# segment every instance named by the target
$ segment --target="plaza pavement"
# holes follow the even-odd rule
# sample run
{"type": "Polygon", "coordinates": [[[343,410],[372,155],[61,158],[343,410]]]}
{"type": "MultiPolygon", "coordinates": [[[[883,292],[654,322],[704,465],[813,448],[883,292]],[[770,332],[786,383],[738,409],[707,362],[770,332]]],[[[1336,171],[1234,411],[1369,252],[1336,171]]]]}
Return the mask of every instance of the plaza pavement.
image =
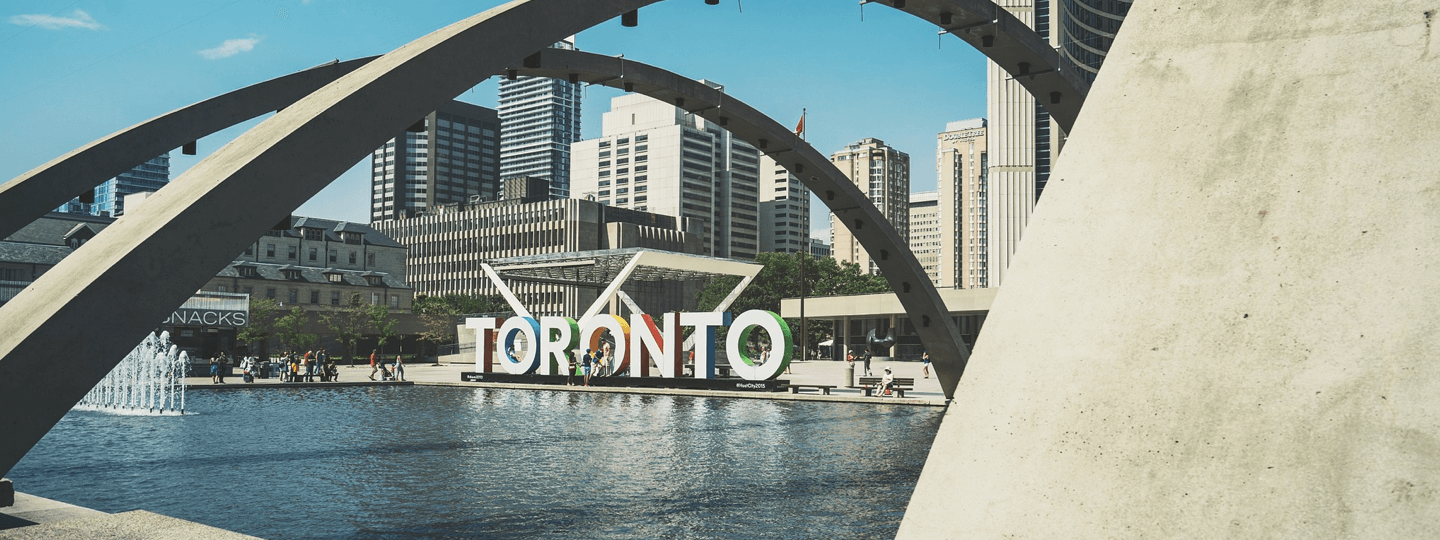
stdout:
{"type": "MultiPolygon", "coordinates": [[[[791,364],[791,373],[779,377],[793,384],[811,384],[834,385],[830,396],[822,396],[816,390],[806,390],[797,395],[787,392],[745,392],[672,389],[648,389],[493,383],[461,383],[460,372],[475,371],[472,363],[410,364],[405,365],[406,380],[414,384],[570,391],[642,393],[778,399],[796,399],[818,401],[886,402],[922,405],[943,405],[945,401],[940,385],[932,370],[930,378],[923,378],[920,362],[872,362],[871,375],[881,377],[885,368],[891,368],[896,378],[915,378],[914,390],[906,392],[904,399],[865,397],[862,389],[846,387],[846,362],[826,361],[798,361],[791,364]]],[[[208,377],[189,377],[186,382],[192,389],[274,387],[310,387],[385,384],[395,384],[368,381],[369,363],[352,367],[341,364],[337,383],[282,383],[278,378],[258,379],[252,384],[244,384],[238,375],[227,377],[224,385],[212,384],[208,377]]],[[[856,362],[856,378],[863,376],[862,364],[856,362]]]]}

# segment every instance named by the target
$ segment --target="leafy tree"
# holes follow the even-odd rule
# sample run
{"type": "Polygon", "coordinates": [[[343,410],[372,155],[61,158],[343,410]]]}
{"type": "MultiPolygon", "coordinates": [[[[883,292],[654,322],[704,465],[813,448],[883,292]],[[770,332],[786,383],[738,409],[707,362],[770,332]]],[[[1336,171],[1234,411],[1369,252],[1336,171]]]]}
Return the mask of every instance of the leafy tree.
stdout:
{"type": "Polygon", "coordinates": [[[421,339],[435,345],[453,342],[456,336],[455,320],[460,313],[454,305],[445,298],[435,297],[418,297],[415,302],[413,309],[418,315],[422,326],[422,330],[419,335],[421,339]]]}
{"type": "MultiPolygon", "coordinates": [[[[729,311],[738,313],[754,309],[768,310],[779,313],[781,299],[801,297],[801,261],[804,260],[804,281],[806,296],[826,296],[888,292],[892,290],[884,277],[862,272],[858,265],[826,257],[816,257],[801,253],[762,253],[756,256],[756,262],[765,266],[751,283],[731,305],[729,311]]],[[[699,306],[702,311],[713,310],[741,280],[735,276],[724,276],[712,280],[699,295],[699,306]]],[[[807,321],[807,348],[814,351],[819,342],[833,337],[834,332],[830,321],[807,321]]],[[[800,329],[800,322],[798,318],[786,321],[797,334],[800,329]]]]}
{"type": "Polygon", "coordinates": [[[364,336],[371,325],[371,311],[370,306],[364,303],[360,294],[353,294],[342,308],[322,315],[321,321],[335,333],[345,352],[345,359],[350,365],[354,365],[355,348],[360,338],[364,336]]]}
{"type": "Polygon", "coordinates": [[[377,336],[377,348],[383,352],[386,343],[399,335],[395,330],[398,320],[389,313],[388,306],[382,304],[368,305],[369,311],[370,327],[377,336]]]}
{"type": "Polygon", "coordinates": [[[299,351],[311,348],[318,340],[318,335],[304,332],[304,328],[308,321],[308,317],[303,307],[296,306],[287,314],[278,318],[275,323],[276,335],[287,349],[294,351],[299,351]]]}
{"type": "Polygon", "coordinates": [[[255,345],[263,345],[275,334],[277,317],[279,312],[279,306],[273,299],[251,297],[249,307],[249,324],[237,333],[237,340],[249,345],[252,354],[259,354],[264,349],[255,345]]]}

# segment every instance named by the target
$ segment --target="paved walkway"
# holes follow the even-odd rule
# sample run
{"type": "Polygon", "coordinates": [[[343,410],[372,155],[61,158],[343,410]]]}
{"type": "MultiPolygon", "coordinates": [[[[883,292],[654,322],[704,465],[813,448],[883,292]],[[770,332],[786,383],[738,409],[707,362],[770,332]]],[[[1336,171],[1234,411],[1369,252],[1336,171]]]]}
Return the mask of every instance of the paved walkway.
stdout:
{"type": "MultiPolygon", "coordinates": [[[[871,370],[872,376],[881,377],[885,368],[891,368],[896,378],[915,378],[915,389],[906,393],[906,399],[886,398],[865,398],[862,389],[846,388],[846,362],[822,361],[792,362],[791,373],[780,376],[794,384],[817,384],[837,386],[827,400],[812,389],[798,395],[804,400],[886,402],[932,405],[943,405],[945,400],[938,381],[933,374],[927,379],[921,374],[921,364],[917,362],[872,362],[871,370]]],[[[487,383],[460,383],[460,372],[474,371],[474,364],[407,364],[405,368],[407,381],[417,384],[436,384],[465,386],[603,392],[648,393],[780,399],[793,399],[789,392],[742,392],[669,389],[640,389],[605,387],[571,387],[556,385],[542,385],[487,383]]],[[[291,387],[390,384],[368,381],[369,365],[351,367],[342,365],[339,369],[339,380],[335,383],[283,383],[276,379],[257,379],[254,384],[244,384],[238,376],[227,377],[225,385],[215,385],[206,377],[190,377],[186,382],[194,389],[287,386],[291,387]]],[[[856,378],[863,376],[861,363],[856,363],[856,378]]]]}

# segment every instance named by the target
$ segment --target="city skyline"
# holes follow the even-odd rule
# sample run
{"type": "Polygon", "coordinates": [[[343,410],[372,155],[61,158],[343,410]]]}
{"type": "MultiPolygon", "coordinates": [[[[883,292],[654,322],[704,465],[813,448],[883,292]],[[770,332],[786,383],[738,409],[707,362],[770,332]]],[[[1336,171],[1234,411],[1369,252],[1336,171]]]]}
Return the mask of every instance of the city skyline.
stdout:
{"type": "MultiPolygon", "coordinates": [[[[1,153],[0,179],[7,180],[107,134],[201,99],[325,62],[386,53],[400,45],[501,2],[432,2],[410,9],[381,4],[360,7],[323,0],[295,0],[263,5],[196,6],[181,2],[154,2],[144,8],[21,0],[0,13],[0,56],[12,72],[29,76],[0,79],[0,105],[9,110],[1,153]],[[157,64],[166,68],[156,81],[157,64]]],[[[937,38],[934,26],[884,6],[803,6],[774,2],[745,3],[743,13],[734,7],[668,2],[641,9],[639,28],[622,28],[617,20],[580,34],[581,49],[602,54],[620,54],[693,77],[726,81],[728,91],[784,123],[794,123],[807,108],[807,140],[825,154],[861,138],[877,137],[928,162],[933,137],[950,121],[984,115],[984,57],[953,37],[937,38]],[[702,15],[712,34],[736,36],[723,47],[693,38],[686,28],[702,15]],[[889,65],[889,77],[871,77],[858,65],[889,65]],[[832,65],[856,65],[856,70],[832,69],[832,65]]],[[[358,222],[368,221],[370,195],[369,158],[365,158],[295,213],[358,222]]],[[[251,121],[200,140],[198,157],[172,154],[172,179],[257,122],[251,121]]],[[[484,107],[496,108],[496,76],[457,98],[484,107]]],[[[602,106],[582,110],[583,139],[598,136],[602,106]]],[[[586,102],[602,103],[622,92],[594,86],[581,90],[586,102]]],[[[932,167],[916,167],[915,190],[935,189],[932,167]]],[[[811,230],[826,229],[825,218],[812,214],[811,230]]]]}

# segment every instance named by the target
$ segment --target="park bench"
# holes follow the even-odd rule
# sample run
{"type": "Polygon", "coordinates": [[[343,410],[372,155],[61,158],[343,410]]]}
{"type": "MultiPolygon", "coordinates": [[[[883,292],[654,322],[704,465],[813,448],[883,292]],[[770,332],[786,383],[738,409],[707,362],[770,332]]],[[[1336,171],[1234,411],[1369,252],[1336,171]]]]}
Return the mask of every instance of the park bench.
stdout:
{"type": "MultiPolygon", "coordinates": [[[[873,392],[881,391],[880,385],[882,377],[861,377],[859,380],[859,386],[865,390],[865,396],[869,397],[873,395],[873,392]]],[[[914,384],[914,378],[901,378],[897,377],[892,380],[893,384],[892,391],[898,397],[904,398],[904,391],[913,390],[914,384]]]]}
{"type": "Polygon", "coordinates": [[[809,389],[811,388],[819,390],[824,395],[830,395],[830,390],[837,387],[833,385],[800,384],[789,384],[788,387],[792,394],[798,394],[803,389],[809,389]]]}

